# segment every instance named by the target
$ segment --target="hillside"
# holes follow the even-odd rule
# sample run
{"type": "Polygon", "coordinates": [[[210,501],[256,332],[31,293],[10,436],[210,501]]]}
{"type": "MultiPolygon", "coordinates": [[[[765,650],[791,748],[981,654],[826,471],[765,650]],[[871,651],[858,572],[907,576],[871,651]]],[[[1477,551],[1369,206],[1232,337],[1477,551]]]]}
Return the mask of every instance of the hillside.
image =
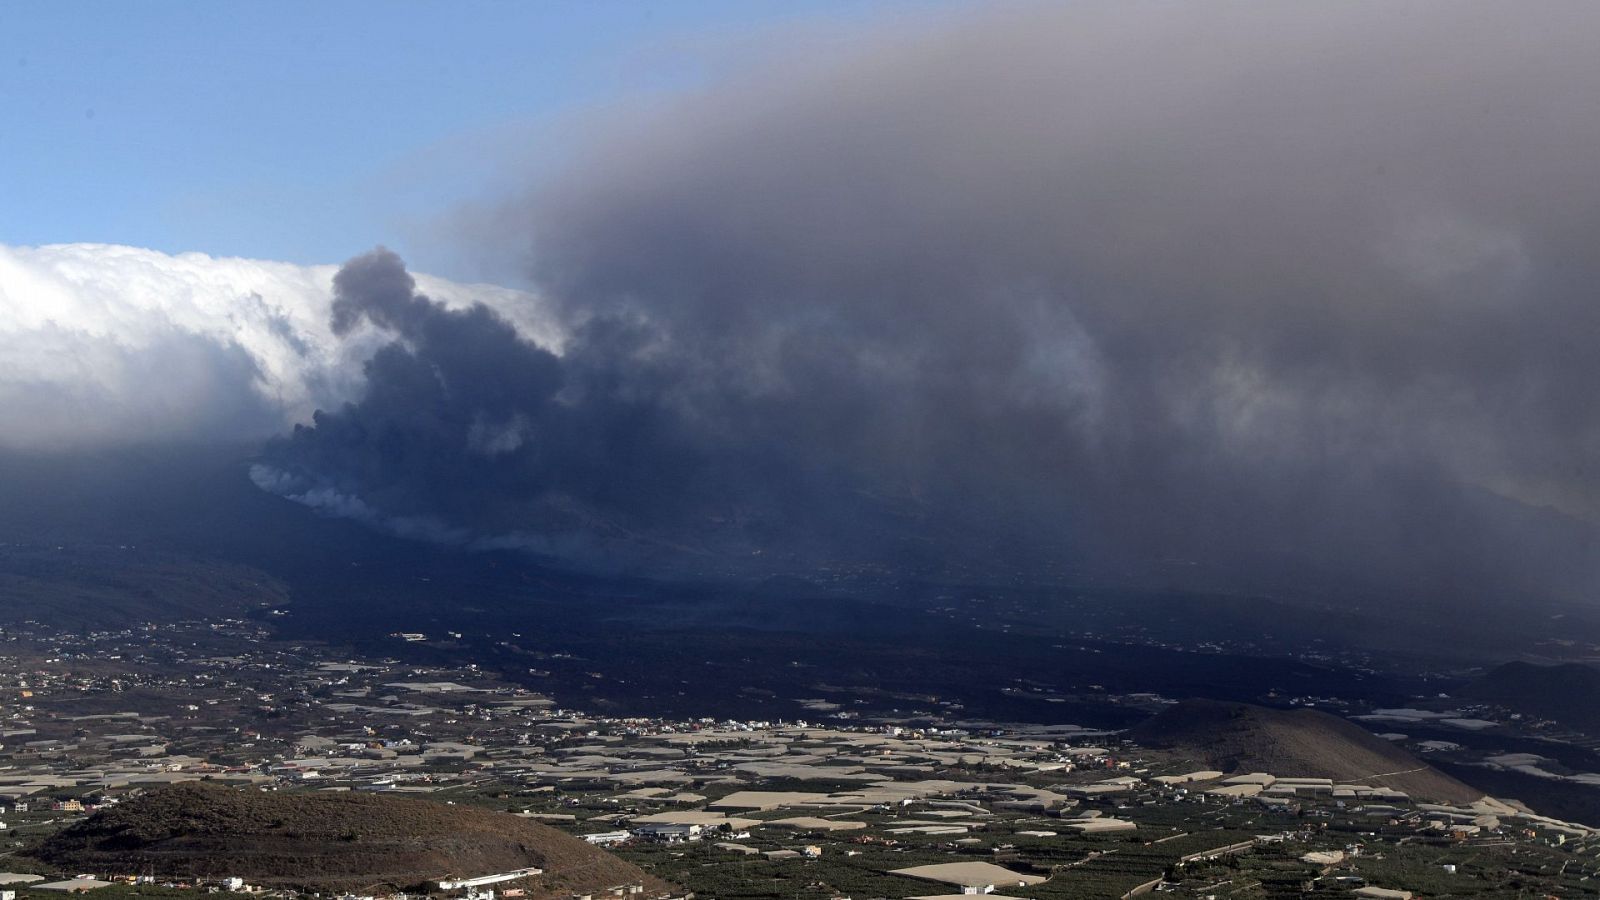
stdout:
{"type": "Polygon", "coordinates": [[[244,790],[202,782],[191,782],[150,791],[55,834],[31,851],[34,857],[63,871],[114,874],[152,873],[172,877],[241,877],[256,885],[342,892],[384,886],[408,890],[449,875],[469,877],[538,866],[546,873],[526,883],[529,898],[564,897],[637,882],[654,891],[668,887],[632,865],[567,834],[523,818],[479,808],[360,793],[287,793],[244,790]]]}
{"type": "Polygon", "coordinates": [[[1465,696],[1502,705],[1523,713],[1554,720],[1566,726],[1593,734],[1600,734],[1600,669],[1578,663],[1544,666],[1521,662],[1510,662],[1495,668],[1460,692],[1465,696]]]}
{"type": "Polygon", "coordinates": [[[260,607],[285,605],[289,599],[286,588],[266,573],[246,566],[162,550],[88,544],[68,546],[4,544],[0,546],[0,625],[32,621],[63,627],[78,627],[89,621],[100,627],[125,627],[148,622],[167,623],[189,619],[241,617],[260,607]]]}
{"type": "Polygon", "coordinates": [[[1231,773],[1262,771],[1280,776],[1325,777],[1344,782],[1380,785],[1404,791],[1420,799],[1466,803],[1484,794],[1436,770],[1392,744],[1339,717],[1311,709],[1285,711],[1238,703],[1190,699],[1171,707],[1127,732],[1127,737],[1145,746],[1168,749],[1190,757],[1196,764],[1231,773]]]}

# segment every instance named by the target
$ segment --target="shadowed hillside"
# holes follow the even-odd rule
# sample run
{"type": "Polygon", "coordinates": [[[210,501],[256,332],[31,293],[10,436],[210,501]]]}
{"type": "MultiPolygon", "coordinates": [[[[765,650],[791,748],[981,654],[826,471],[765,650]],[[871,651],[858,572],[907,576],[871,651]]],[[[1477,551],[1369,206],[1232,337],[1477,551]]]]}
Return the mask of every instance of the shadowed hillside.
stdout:
{"type": "Polygon", "coordinates": [[[241,877],[264,886],[336,891],[388,886],[408,890],[450,875],[470,877],[537,866],[546,873],[527,881],[528,895],[535,898],[594,892],[629,883],[643,883],[650,892],[668,887],[630,864],[555,829],[511,815],[478,808],[358,793],[271,793],[193,782],[150,791],[56,834],[35,848],[32,855],[59,869],[103,873],[147,873],[175,877],[241,877]]]}
{"type": "Polygon", "coordinates": [[[1577,663],[1549,666],[1513,661],[1497,667],[1466,687],[1461,693],[1472,698],[1503,705],[1520,712],[1554,720],[1572,728],[1600,736],[1600,669],[1577,663]]]}
{"type": "Polygon", "coordinates": [[[1179,703],[1127,732],[1127,737],[1143,745],[1173,750],[1190,756],[1196,763],[1231,773],[1261,771],[1280,776],[1324,777],[1347,783],[1361,783],[1401,790],[1421,799],[1468,803],[1484,793],[1441,773],[1388,742],[1339,717],[1311,709],[1284,711],[1245,704],[1195,699],[1179,703]]]}

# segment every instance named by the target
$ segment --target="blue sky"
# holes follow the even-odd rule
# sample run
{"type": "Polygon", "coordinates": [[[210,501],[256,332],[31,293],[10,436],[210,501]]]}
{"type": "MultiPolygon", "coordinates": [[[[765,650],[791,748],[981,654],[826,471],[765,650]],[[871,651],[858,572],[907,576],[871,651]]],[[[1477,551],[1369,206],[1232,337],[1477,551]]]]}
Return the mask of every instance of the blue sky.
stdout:
{"type": "Polygon", "coordinates": [[[544,147],[558,145],[562,118],[611,100],[692,86],[718,57],[773,31],[821,20],[863,21],[909,11],[915,4],[715,2],[545,2],[6,3],[0,10],[0,243],[16,245],[87,241],[303,262],[336,262],[381,242],[394,247],[422,268],[455,277],[480,277],[440,236],[439,222],[462,203],[504,188],[507,169],[537,165],[544,147]]]}

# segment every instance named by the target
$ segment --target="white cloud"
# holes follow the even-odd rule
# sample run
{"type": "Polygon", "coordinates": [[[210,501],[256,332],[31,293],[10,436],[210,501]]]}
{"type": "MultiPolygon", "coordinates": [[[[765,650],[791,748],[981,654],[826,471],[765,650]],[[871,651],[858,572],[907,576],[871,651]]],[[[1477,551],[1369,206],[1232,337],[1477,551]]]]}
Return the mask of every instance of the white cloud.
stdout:
{"type": "MultiPolygon", "coordinates": [[[[255,438],[278,432],[356,394],[361,382],[361,364],[385,339],[371,331],[336,339],[328,323],[335,267],[160,252],[126,246],[70,244],[35,247],[0,246],[0,447],[49,448],[206,437],[228,439],[255,438]]],[[[464,285],[418,274],[419,289],[453,307],[483,302],[513,322],[528,338],[558,349],[562,334],[543,304],[527,293],[488,285],[464,285]]]]}

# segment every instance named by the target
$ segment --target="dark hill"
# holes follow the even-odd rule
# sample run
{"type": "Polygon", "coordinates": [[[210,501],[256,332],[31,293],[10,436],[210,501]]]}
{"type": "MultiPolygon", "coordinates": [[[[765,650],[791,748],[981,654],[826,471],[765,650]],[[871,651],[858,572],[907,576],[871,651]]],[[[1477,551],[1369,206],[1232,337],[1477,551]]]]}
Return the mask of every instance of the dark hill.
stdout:
{"type": "Polygon", "coordinates": [[[516,816],[473,807],[361,793],[270,793],[191,781],[140,795],[53,835],[31,852],[35,857],[63,871],[207,878],[241,876],[248,882],[273,887],[342,891],[384,886],[410,890],[449,875],[471,877],[537,866],[546,873],[526,881],[529,898],[562,897],[641,882],[652,895],[668,887],[634,866],[563,832],[516,816]]]}
{"type": "Polygon", "coordinates": [[[1511,662],[1499,666],[1465,688],[1461,693],[1475,699],[1499,704],[1520,712],[1554,720],[1566,726],[1600,736],[1600,669],[1578,663],[1544,666],[1521,662],[1511,662]]]}
{"type": "Polygon", "coordinates": [[[1392,744],[1337,716],[1311,709],[1285,711],[1245,704],[1196,699],[1178,703],[1127,732],[1126,736],[1142,745],[1173,750],[1190,757],[1196,763],[1230,773],[1259,771],[1285,777],[1328,777],[1340,782],[1373,784],[1407,792],[1417,798],[1451,802],[1471,802],[1484,794],[1434,769],[1392,744]]]}

